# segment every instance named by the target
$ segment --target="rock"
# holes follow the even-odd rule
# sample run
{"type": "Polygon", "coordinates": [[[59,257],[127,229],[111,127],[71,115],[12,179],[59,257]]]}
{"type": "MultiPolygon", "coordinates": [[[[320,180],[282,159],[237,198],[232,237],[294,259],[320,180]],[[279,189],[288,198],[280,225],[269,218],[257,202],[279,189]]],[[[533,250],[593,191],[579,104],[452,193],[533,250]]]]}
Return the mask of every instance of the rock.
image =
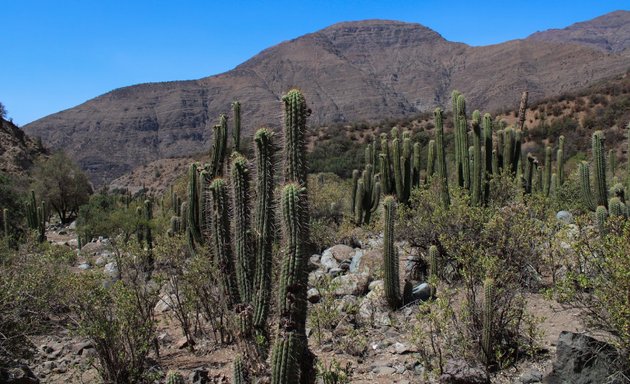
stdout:
{"type": "Polygon", "coordinates": [[[77,267],[82,270],[87,270],[91,269],[91,267],[89,263],[85,262],[82,263],[77,267]]]}
{"type": "Polygon", "coordinates": [[[365,296],[359,305],[357,316],[357,319],[360,324],[376,326],[390,326],[392,323],[389,313],[389,307],[382,287],[377,286],[365,296]]]}
{"type": "Polygon", "coordinates": [[[351,260],[345,260],[339,263],[339,268],[346,272],[349,270],[350,266],[351,260]]]}
{"type": "Polygon", "coordinates": [[[551,373],[543,379],[545,383],[550,384],[570,383],[575,384],[600,383],[623,383],[622,379],[614,379],[611,374],[620,370],[616,363],[620,358],[619,353],[612,345],[585,335],[564,331],[560,335],[557,343],[556,356],[551,373]]]}
{"type": "Polygon", "coordinates": [[[154,308],[154,311],[159,314],[169,311],[173,306],[176,301],[176,299],[173,295],[169,294],[165,294],[160,297],[160,299],[157,303],[154,308]]]}
{"type": "Polygon", "coordinates": [[[384,289],[384,280],[373,280],[368,286],[368,290],[371,291],[375,289],[384,289]]]}
{"type": "Polygon", "coordinates": [[[321,298],[321,296],[319,290],[316,288],[309,288],[307,292],[307,300],[312,303],[318,303],[321,298]]]}
{"type": "Polygon", "coordinates": [[[328,274],[334,278],[335,277],[343,274],[344,271],[340,268],[336,267],[338,268],[333,268],[328,271],[328,274]]]}
{"type": "Polygon", "coordinates": [[[360,271],[358,269],[361,262],[361,260],[364,254],[364,251],[360,249],[356,249],[353,257],[352,258],[350,263],[349,272],[354,273],[356,273],[360,271]]]}
{"type": "Polygon", "coordinates": [[[328,250],[326,250],[322,255],[320,262],[322,269],[326,272],[327,272],[332,269],[338,268],[339,264],[328,250]]]}
{"type": "Polygon", "coordinates": [[[531,370],[524,372],[519,378],[519,382],[523,384],[541,383],[543,376],[541,372],[535,369],[531,369],[531,370]]]}
{"type": "Polygon", "coordinates": [[[566,224],[570,224],[573,223],[573,215],[569,212],[564,210],[560,210],[562,211],[557,212],[556,217],[557,220],[566,224]]]}
{"type": "Polygon", "coordinates": [[[424,301],[428,300],[431,296],[431,292],[430,285],[427,283],[422,283],[413,287],[412,292],[411,302],[424,301]]]}
{"type": "Polygon", "coordinates": [[[75,230],[76,228],[76,220],[72,222],[67,226],[69,227],[66,227],[70,230],[75,230]]]}
{"type": "Polygon", "coordinates": [[[382,270],[383,264],[383,255],[382,250],[371,250],[364,252],[363,256],[358,260],[356,268],[357,268],[357,272],[362,272],[367,273],[371,275],[375,274],[377,270],[382,270]]]}
{"type": "Polygon", "coordinates": [[[115,262],[108,262],[104,267],[104,271],[108,276],[114,280],[116,280],[120,278],[119,272],[117,266],[115,262]]]}
{"type": "Polygon", "coordinates": [[[78,246],[78,240],[76,239],[71,239],[66,242],[68,246],[72,247],[73,248],[77,248],[78,246]]]}
{"type": "Polygon", "coordinates": [[[100,267],[103,266],[108,263],[108,259],[102,256],[98,256],[96,260],[95,261],[95,265],[100,267]]]}
{"type": "Polygon", "coordinates": [[[332,247],[323,252],[329,251],[334,259],[339,262],[347,260],[351,260],[354,254],[355,250],[351,247],[346,245],[340,244],[332,247]]]}
{"type": "Polygon", "coordinates": [[[395,374],[397,370],[394,368],[390,367],[386,367],[382,366],[384,367],[376,367],[371,371],[374,373],[378,376],[389,376],[395,374]]]}
{"type": "Polygon", "coordinates": [[[467,361],[459,359],[449,359],[445,365],[443,374],[440,377],[439,382],[445,384],[488,384],[490,381],[484,369],[480,367],[470,365],[467,361]]]}
{"type": "Polygon", "coordinates": [[[396,342],[393,346],[394,350],[396,354],[403,354],[413,352],[412,347],[411,349],[408,345],[398,342],[396,342]]]}
{"type": "Polygon", "coordinates": [[[189,382],[192,384],[209,384],[210,382],[209,378],[209,374],[207,370],[202,368],[196,368],[190,373],[189,378],[189,382]]]}
{"type": "Polygon", "coordinates": [[[336,309],[337,310],[342,313],[356,313],[358,306],[358,297],[351,295],[344,295],[341,299],[337,300],[336,309]]]}
{"type": "Polygon", "coordinates": [[[308,284],[310,287],[314,287],[319,285],[325,273],[321,270],[316,270],[311,272],[310,272],[308,276],[308,284]]]}
{"type": "Polygon", "coordinates": [[[181,349],[188,348],[195,345],[195,342],[192,340],[189,341],[185,336],[183,337],[182,337],[176,341],[175,345],[177,349],[181,349]]]}
{"type": "Polygon", "coordinates": [[[335,288],[334,293],[337,296],[342,296],[349,295],[360,296],[364,294],[367,290],[370,279],[369,275],[365,273],[359,273],[355,274],[349,274],[336,277],[331,281],[331,286],[335,288]]]}
{"type": "Polygon", "coordinates": [[[94,347],[90,341],[83,341],[85,342],[81,342],[73,344],[70,348],[71,351],[76,355],[82,355],[84,351],[84,350],[89,349],[94,347]]]}
{"type": "Polygon", "coordinates": [[[36,384],[40,383],[39,379],[36,376],[28,366],[24,365],[19,367],[10,369],[0,368],[0,382],[8,384],[36,384]]]}

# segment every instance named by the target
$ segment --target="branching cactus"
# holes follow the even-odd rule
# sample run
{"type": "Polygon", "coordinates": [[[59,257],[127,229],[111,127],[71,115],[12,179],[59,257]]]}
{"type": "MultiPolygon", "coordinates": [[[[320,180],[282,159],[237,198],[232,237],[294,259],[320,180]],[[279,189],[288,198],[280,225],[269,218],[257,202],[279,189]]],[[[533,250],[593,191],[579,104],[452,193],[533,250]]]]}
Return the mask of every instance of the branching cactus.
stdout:
{"type": "Polygon", "coordinates": [[[384,200],[384,252],[383,250],[385,276],[384,277],[385,295],[389,304],[392,309],[397,309],[400,304],[400,299],[399,263],[398,256],[394,243],[394,223],[396,212],[396,203],[393,196],[387,196],[384,200]]]}
{"type": "Polygon", "coordinates": [[[355,195],[353,199],[355,206],[354,205],[355,225],[369,224],[372,215],[376,210],[379,204],[381,191],[381,186],[380,182],[374,174],[373,176],[372,166],[368,164],[362,174],[361,178],[357,180],[355,195]]]}
{"type": "Polygon", "coordinates": [[[209,226],[208,236],[210,236],[210,243],[212,247],[214,262],[218,270],[221,290],[227,302],[229,308],[239,302],[237,286],[235,280],[231,243],[231,236],[230,232],[228,195],[227,186],[225,180],[221,178],[214,179],[209,187],[211,204],[210,205],[209,226]]]}
{"type": "Polygon", "coordinates": [[[266,128],[261,128],[256,133],[254,138],[255,144],[256,168],[256,205],[254,213],[254,221],[255,267],[254,286],[256,293],[254,297],[254,309],[253,322],[255,330],[258,334],[266,339],[266,323],[270,305],[272,251],[274,227],[274,205],[273,193],[275,185],[274,180],[274,162],[275,148],[273,144],[273,132],[266,128]]]}
{"type": "Polygon", "coordinates": [[[247,159],[236,152],[232,155],[231,168],[232,203],[233,215],[234,242],[237,282],[240,299],[240,303],[250,303],[252,298],[252,288],[254,264],[252,257],[250,219],[250,182],[249,165],[247,159]]]}
{"type": "Polygon", "coordinates": [[[487,367],[494,361],[493,342],[493,314],[494,284],[494,280],[490,278],[486,278],[484,282],[484,296],[482,318],[483,325],[482,334],[482,349],[484,361],[487,367]]]}
{"type": "Polygon", "coordinates": [[[440,183],[440,195],[443,207],[447,209],[450,205],[450,199],[448,185],[448,177],[446,165],[446,160],[443,125],[443,112],[439,107],[434,110],[434,116],[436,136],[437,171],[437,175],[440,183]]]}

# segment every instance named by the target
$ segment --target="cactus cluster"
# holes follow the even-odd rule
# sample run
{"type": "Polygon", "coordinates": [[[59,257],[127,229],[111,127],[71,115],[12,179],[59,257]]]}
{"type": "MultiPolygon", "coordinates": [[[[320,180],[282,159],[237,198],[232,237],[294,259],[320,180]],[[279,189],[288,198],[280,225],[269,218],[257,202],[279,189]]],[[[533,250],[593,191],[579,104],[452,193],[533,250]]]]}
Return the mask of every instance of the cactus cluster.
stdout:
{"type": "Polygon", "coordinates": [[[27,221],[28,227],[32,229],[37,231],[38,235],[38,242],[44,242],[46,238],[45,232],[46,228],[46,218],[47,214],[45,201],[42,201],[38,206],[34,190],[30,192],[30,198],[27,202],[26,206],[27,214],[27,221]]]}

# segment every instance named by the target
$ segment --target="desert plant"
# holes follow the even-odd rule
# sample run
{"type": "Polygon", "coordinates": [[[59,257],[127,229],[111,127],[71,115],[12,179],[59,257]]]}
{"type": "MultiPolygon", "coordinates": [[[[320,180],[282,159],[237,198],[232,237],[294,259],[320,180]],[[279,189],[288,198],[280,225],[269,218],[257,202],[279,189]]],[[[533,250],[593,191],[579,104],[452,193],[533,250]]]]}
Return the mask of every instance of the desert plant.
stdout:
{"type": "Polygon", "coordinates": [[[387,196],[384,200],[384,241],[383,245],[384,249],[383,253],[385,277],[384,281],[385,285],[385,296],[391,308],[396,309],[400,304],[400,290],[398,254],[394,245],[394,224],[396,213],[396,202],[392,196],[387,196]]]}

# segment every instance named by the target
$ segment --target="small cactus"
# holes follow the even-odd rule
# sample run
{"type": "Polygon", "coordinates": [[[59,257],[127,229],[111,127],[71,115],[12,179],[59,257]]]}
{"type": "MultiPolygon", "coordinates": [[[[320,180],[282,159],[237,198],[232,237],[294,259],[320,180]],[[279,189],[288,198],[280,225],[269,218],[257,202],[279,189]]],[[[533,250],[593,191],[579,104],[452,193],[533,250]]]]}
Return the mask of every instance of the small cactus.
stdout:
{"type": "Polygon", "coordinates": [[[168,371],[168,372],[166,376],[166,384],[185,384],[185,380],[181,373],[180,373],[176,371],[168,371]]]}
{"type": "Polygon", "coordinates": [[[600,234],[604,234],[606,233],[606,229],[605,224],[608,217],[608,212],[606,208],[606,207],[599,205],[601,206],[598,206],[595,212],[596,221],[598,230],[599,230],[600,234]]]}

